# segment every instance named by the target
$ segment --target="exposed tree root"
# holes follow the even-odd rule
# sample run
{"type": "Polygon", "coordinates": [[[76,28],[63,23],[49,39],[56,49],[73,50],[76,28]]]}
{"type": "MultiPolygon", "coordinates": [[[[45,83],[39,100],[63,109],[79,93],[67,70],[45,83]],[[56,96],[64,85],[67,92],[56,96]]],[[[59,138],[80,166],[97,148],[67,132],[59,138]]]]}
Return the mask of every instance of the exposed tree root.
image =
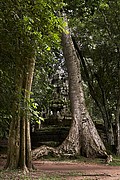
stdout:
{"type": "Polygon", "coordinates": [[[33,160],[39,159],[40,158],[44,156],[46,156],[50,154],[54,156],[59,156],[58,153],[57,149],[55,148],[49,147],[44,145],[40,147],[33,150],[32,153],[33,160]]]}
{"type": "MultiPolygon", "coordinates": [[[[36,160],[42,157],[44,157],[50,155],[54,157],[64,157],[68,158],[75,157],[77,156],[74,151],[69,152],[68,150],[68,152],[61,148],[61,144],[60,146],[55,148],[44,145],[42,146],[37,148],[32,151],[32,156],[33,160],[36,160]]],[[[96,155],[95,157],[100,157],[106,159],[108,156],[106,152],[99,151],[98,154],[98,156],[96,155]]]]}

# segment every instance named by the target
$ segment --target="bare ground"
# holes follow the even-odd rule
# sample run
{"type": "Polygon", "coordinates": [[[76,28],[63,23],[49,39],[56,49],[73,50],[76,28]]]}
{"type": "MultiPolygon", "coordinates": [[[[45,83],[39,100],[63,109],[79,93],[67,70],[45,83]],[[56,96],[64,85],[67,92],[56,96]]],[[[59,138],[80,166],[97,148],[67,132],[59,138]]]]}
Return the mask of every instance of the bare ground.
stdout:
{"type": "Polygon", "coordinates": [[[0,180],[7,180],[11,179],[16,180],[120,180],[120,166],[111,166],[103,164],[98,164],[91,162],[80,162],[66,161],[68,162],[62,161],[53,161],[41,160],[37,160],[33,161],[34,166],[36,169],[37,170],[33,171],[26,175],[23,174],[19,171],[7,171],[3,170],[3,168],[6,162],[6,157],[5,155],[1,155],[0,158],[0,180]]]}

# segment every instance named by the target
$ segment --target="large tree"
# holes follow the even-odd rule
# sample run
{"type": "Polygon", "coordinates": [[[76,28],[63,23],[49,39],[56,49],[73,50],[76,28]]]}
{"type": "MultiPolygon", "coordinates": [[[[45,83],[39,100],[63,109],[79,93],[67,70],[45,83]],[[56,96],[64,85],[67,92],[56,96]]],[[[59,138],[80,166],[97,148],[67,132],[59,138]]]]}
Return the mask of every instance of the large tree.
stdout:
{"type": "Polygon", "coordinates": [[[84,155],[88,157],[93,156],[104,156],[106,151],[101,139],[100,138],[89,114],[86,107],[85,102],[82,84],[81,73],[80,66],[80,62],[77,56],[73,42],[67,26],[66,29],[67,33],[63,33],[62,40],[63,47],[63,51],[65,59],[68,72],[69,82],[69,88],[70,96],[71,108],[73,120],[73,130],[71,127],[71,130],[70,139],[75,142],[78,146],[78,150],[76,145],[77,154],[78,152],[80,155],[80,150],[83,155],[84,155]],[[73,137],[74,134],[75,140],[73,137]]]}
{"type": "Polygon", "coordinates": [[[66,18],[65,16],[64,18],[64,22],[65,20],[66,26],[64,31],[62,34],[62,39],[63,53],[65,60],[68,73],[69,83],[69,87],[70,101],[72,117],[72,122],[71,127],[69,133],[67,137],[61,145],[56,148],[50,148],[45,146],[38,148],[33,151],[33,157],[36,158],[49,153],[50,152],[52,152],[58,155],[67,155],[76,156],[81,154],[87,157],[106,157],[107,155],[105,147],[99,135],[98,134],[93,122],[92,121],[86,108],[85,103],[84,95],[82,85],[81,72],[80,68],[80,64],[71,36],[66,18]]]}
{"type": "Polygon", "coordinates": [[[30,98],[33,75],[35,64],[36,55],[39,53],[39,58],[42,58],[42,56],[45,56],[45,52],[50,51],[50,48],[53,46],[52,43],[57,46],[58,41],[59,43],[58,32],[58,27],[60,28],[60,22],[54,13],[57,10],[62,6],[62,3],[58,3],[58,0],[53,2],[43,1],[42,2],[38,0],[34,1],[14,1],[9,0],[8,2],[2,1],[1,6],[2,11],[1,14],[1,34],[3,35],[1,38],[1,51],[5,61],[9,61],[12,66],[11,71],[14,71],[12,78],[13,87],[13,96],[11,108],[11,120],[9,133],[8,150],[6,168],[14,169],[19,168],[23,169],[25,172],[32,168],[31,148],[30,133],[30,98]]]}
{"type": "Polygon", "coordinates": [[[82,74],[84,81],[89,88],[88,93],[87,100],[90,96],[94,99],[91,102],[91,107],[92,114],[96,120],[99,119],[103,120],[105,129],[106,137],[106,145],[117,147],[116,141],[115,138],[119,136],[120,131],[118,129],[119,125],[116,120],[116,113],[118,113],[119,105],[118,101],[119,97],[119,61],[120,57],[119,40],[119,29],[120,5],[118,0],[113,1],[115,2],[111,1],[88,1],[82,6],[86,6],[86,10],[81,12],[81,9],[70,14],[72,17],[70,24],[73,26],[75,40],[77,43],[76,48],[80,56],[81,56],[82,74]],[[117,129],[117,133],[114,134],[113,127],[114,129],[116,125],[117,129]],[[82,16],[79,15],[80,11],[82,14],[82,16]],[[85,17],[87,18],[83,18],[83,14],[85,17]]]}

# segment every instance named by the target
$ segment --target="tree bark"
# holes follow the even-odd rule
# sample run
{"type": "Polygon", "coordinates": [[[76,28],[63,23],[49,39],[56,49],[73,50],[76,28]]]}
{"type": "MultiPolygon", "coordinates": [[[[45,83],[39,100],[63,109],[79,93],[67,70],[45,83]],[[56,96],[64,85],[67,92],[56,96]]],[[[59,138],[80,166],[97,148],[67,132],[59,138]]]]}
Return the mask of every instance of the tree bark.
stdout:
{"type": "Polygon", "coordinates": [[[24,171],[27,172],[29,168],[30,170],[32,167],[31,147],[30,132],[30,121],[29,123],[30,118],[29,105],[30,99],[30,95],[32,83],[34,69],[35,63],[35,59],[33,58],[28,58],[21,62],[20,65],[16,67],[16,79],[15,98],[13,102],[13,115],[10,127],[9,136],[8,150],[7,161],[5,168],[14,169],[20,168],[24,171]]]}
{"type": "Polygon", "coordinates": [[[22,74],[21,69],[17,68],[17,70],[19,73],[18,75],[17,71],[15,75],[16,77],[15,86],[15,90],[13,102],[12,114],[12,118],[10,126],[9,134],[8,145],[7,162],[5,166],[5,168],[15,169],[19,166],[18,165],[20,159],[19,155],[20,151],[20,108],[21,110],[20,105],[21,94],[22,80],[22,74]]]}
{"type": "MultiPolygon", "coordinates": [[[[120,62],[118,62],[118,98],[116,112],[116,117],[115,121],[116,127],[116,154],[119,155],[120,155],[120,62]]],[[[118,53],[120,53],[119,51],[118,49],[118,53]]]]}
{"type": "MultiPolygon", "coordinates": [[[[79,148],[80,148],[80,151],[82,154],[88,157],[93,156],[102,156],[106,154],[106,150],[104,145],[99,135],[98,134],[93,122],[89,115],[89,114],[85,105],[84,92],[83,94],[82,81],[81,76],[80,63],[75,50],[73,42],[71,36],[69,32],[69,28],[67,26],[66,28],[66,32],[68,33],[63,33],[62,37],[63,51],[65,59],[68,72],[69,82],[69,89],[71,106],[71,110],[73,117],[73,122],[75,121],[79,129],[77,131],[73,131],[73,134],[77,134],[79,131],[78,137],[79,135],[79,140],[78,144],[80,144],[79,148]]],[[[75,139],[74,139],[75,141],[77,140],[75,139]]]]}
{"type": "Polygon", "coordinates": [[[117,106],[116,115],[116,154],[119,155],[120,155],[120,97],[119,97],[117,106]]]}

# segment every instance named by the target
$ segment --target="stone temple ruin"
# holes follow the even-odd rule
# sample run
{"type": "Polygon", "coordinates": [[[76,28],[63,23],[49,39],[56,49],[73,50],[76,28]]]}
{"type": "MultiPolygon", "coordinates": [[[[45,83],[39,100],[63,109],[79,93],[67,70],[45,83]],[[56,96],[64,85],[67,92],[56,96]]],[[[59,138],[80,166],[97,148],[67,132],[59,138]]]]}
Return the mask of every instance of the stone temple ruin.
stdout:
{"type": "Polygon", "coordinates": [[[69,94],[68,85],[68,81],[67,77],[62,73],[64,72],[58,72],[54,77],[51,82],[53,84],[54,88],[52,95],[53,99],[51,103],[49,105],[47,113],[45,111],[44,113],[48,118],[45,123],[50,125],[65,126],[70,125],[71,118],[70,111],[69,94]]]}
{"type": "Polygon", "coordinates": [[[53,87],[52,96],[52,100],[47,107],[47,109],[43,109],[41,113],[41,115],[44,119],[44,121],[39,124],[36,124],[36,126],[33,130],[32,134],[32,138],[33,146],[39,146],[47,143],[52,146],[54,140],[54,145],[57,145],[63,141],[67,135],[70,128],[71,120],[72,120],[70,110],[69,92],[68,83],[68,76],[65,70],[60,67],[53,76],[50,80],[49,80],[53,87]],[[37,138],[37,143],[36,141],[37,138]]]}

